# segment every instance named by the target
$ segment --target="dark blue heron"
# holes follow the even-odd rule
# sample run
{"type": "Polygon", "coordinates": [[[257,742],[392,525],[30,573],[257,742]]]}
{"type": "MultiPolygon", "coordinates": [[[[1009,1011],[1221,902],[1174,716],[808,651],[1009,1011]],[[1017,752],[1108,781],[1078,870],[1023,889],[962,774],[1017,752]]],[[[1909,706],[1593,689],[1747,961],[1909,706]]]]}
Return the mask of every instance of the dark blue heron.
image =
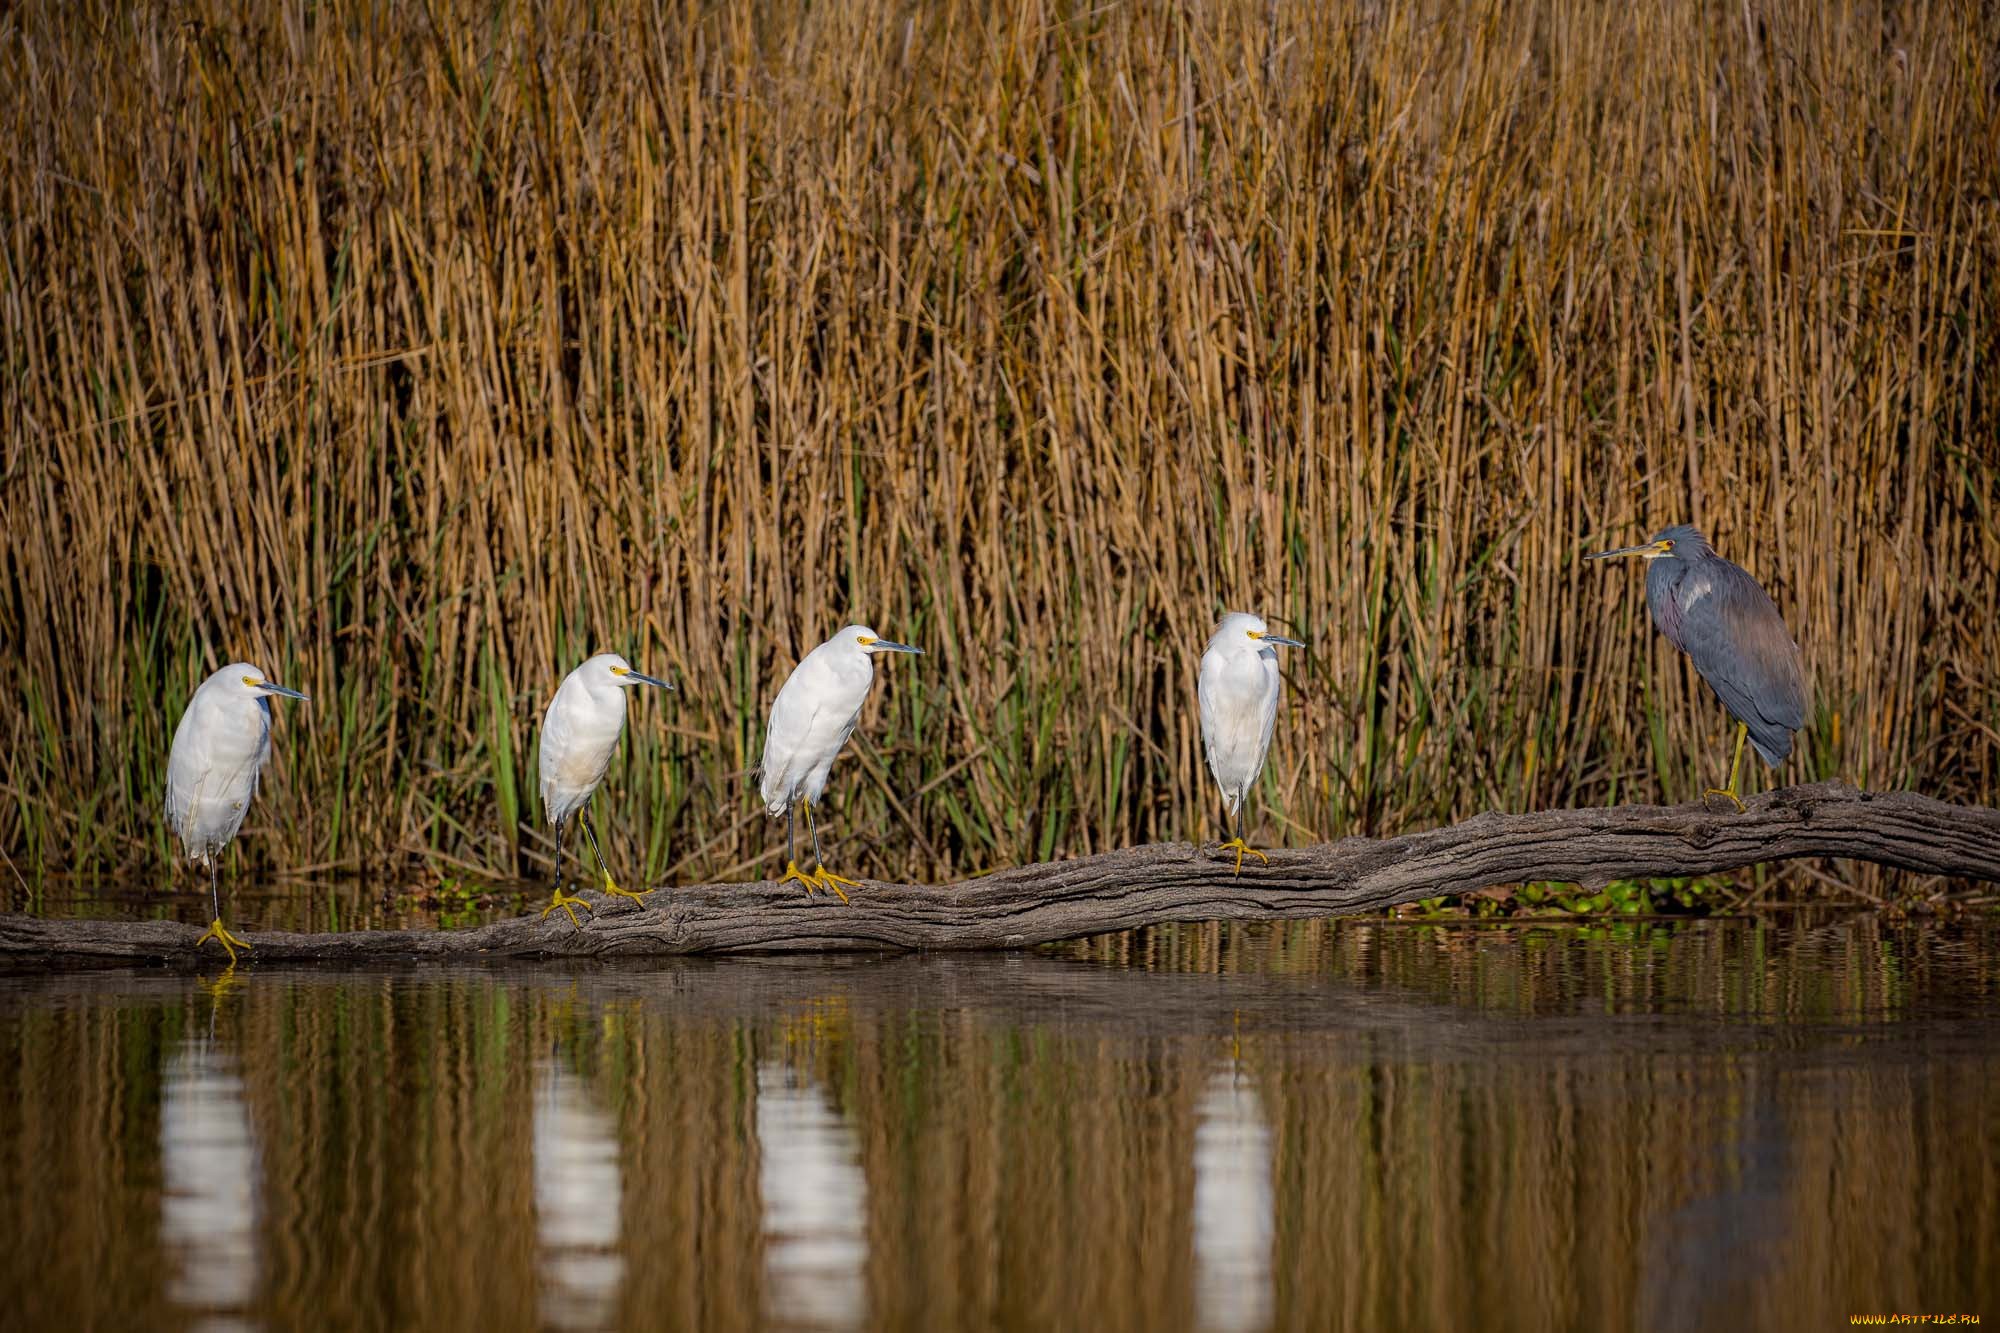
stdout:
{"type": "Polygon", "coordinates": [[[1806,700],[1800,652],[1769,595],[1751,575],[1719,554],[1693,525],[1669,527],[1645,544],[1592,554],[1587,560],[1639,555],[1648,561],[1647,595],[1654,622],[1667,639],[1686,654],[1738,725],[1728,787],[1703,793],[1728,797],[1740,811],[1744,808],[1738,794],[1741,755],[1746,735],[1767,766],[1775,767],[1790,754],[1794,734],[1804,723],[1806,700]]]}

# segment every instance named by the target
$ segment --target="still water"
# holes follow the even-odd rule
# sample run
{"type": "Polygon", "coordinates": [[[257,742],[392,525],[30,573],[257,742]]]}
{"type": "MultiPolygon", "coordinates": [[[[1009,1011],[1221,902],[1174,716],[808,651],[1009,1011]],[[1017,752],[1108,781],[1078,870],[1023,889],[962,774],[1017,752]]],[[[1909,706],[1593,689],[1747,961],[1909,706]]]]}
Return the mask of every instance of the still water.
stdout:
{"type": "Polygon", "coordinates": [[[8,1327],[1647,1329],[1847,1327],[1850,1313],[2000,1313],[2000,927],[1909,926],[1846,920],[1525,927],[1361,922],[1167,929],[1095,941],[1052,955],[379,971],[244,968],[228,979],[153,970],[0,977],[0,1282],[8,1327]]]}

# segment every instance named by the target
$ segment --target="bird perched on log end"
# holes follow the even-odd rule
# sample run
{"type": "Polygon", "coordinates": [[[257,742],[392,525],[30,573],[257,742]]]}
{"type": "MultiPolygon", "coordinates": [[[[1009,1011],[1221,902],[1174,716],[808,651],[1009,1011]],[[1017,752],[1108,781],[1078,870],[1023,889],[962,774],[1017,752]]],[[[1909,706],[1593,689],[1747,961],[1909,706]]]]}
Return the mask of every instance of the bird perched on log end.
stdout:
{"type": "Polygon", "coordinates": [[[1654,622],[1663,635],[1686,655],[1738,725],[1727,788],[1708,788],[1703,796],[1724,795],[1741,811],[1744,807],[1739,795],[1740,762],[1746,736],[1766,765],[1774,768],[1790,754],[1794,735],[1805,723],[1806,695],[1800,651],[1768,593],[1749,573],[1721,556],[1694,526],[1679,524],[1664,530],[1648,543],[1590,554],[1586,560],[1638,556],[1647,561],[1647,598],[1654,622]]]}
{"type": "Polygon", "coordinates": [[[270,752],[270,695],[306,700],[307,695],[268,680],[261,668],[240,661],[217,670],[198,686],[177,726],[168,761],[165,814],[170,827],[182,841],[189,861],[209,867],[213,919],[195,947],[215,938],[234,965],[238,949],[251,947],[224,927],[219,908],[219,856],[239,830],[270,752]]]}

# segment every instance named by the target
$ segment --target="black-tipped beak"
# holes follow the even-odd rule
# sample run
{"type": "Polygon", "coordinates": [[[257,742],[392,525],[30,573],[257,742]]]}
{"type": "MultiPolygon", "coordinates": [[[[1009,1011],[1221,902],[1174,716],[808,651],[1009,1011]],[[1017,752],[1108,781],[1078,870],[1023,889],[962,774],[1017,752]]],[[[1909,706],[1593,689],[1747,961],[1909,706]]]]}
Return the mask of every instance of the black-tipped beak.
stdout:
{"type": "Polygon", "coordinates": [[[622,679],[635,683],[649,685],[675,692],[676,687],[669,682],[634,671],[628,671],[622,679]]]}
{"type": "Polygon", "coordinates": [[[267,680],[258,683],[258,688],[268,693],[303,701],[310,701],[310,696],[303,693],[267,680]]]}
{"type": "Polygon", "coordinates": [[[898,652],[919,655],[923,655],[923,650],[917,647],[880,639],[876,639],[868,645],[868,650],[872,652],[898,652]]]}
{"type": "Polygon", "coordinates": [[[1656,543],[1649,543],[1642,544],[1587,554],[1583,558],[1587,560],[1598,560],[1616,558],[1648,553],[1656,550],[1656,543]]]}

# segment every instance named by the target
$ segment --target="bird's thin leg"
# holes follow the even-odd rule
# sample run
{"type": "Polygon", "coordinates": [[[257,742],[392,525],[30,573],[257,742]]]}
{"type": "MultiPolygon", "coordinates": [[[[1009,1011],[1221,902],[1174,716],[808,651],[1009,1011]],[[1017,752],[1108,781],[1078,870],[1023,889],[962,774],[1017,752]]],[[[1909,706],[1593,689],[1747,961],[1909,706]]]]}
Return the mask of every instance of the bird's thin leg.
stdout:
{"type": "Polygon", "coordinates": [[[811,897],[818,886],[818,879],[800,870],[796,863],[795,848],[795,804],[788,804],[786,809],[787,829],[787,866],[784,874],[779,881],[779,885],[796,880],[804,885],[807,896],[811,897]]]}
{"type": "Polygon", "coordinates": [[[1739,796],[1739,781],[1741,760],[1747,732],[1747,724],[1739,721],[1728,786],[1726,789],[1709,788],[1704,793],[1704,801],[1709,796],[1717,795],[1724,796],[1732,802],[1739,813],[1743,812],[1746,808],[1739,796]]]}
{"type": "Polygon", "coordinates": [[[594,827],[586,809],[578,815],[603,879],[605,892],[609,895],[626,898],[643,905],[645,894],[652,892],[650,888],[635,892],[624,889],[617,885],[608,869],[594,834],[594,827]]]}
{"type": "Polygon", "coordinates": [[[210,867],[212,918],[210,926],[197,940],[195,946],[197,950],[210,938],[214,938],[227,952],[232,967],[237,962],[237,949],[251,949],[250,943],[226,930],[221,919],[219,903],[219,852],[211,852],[208,858],[210,867]]]}
{"type": "Polygon", "coordinates": [[[1241,866],[1245,855],[1254,855],[1267,865],[1269,858],[1265,853],[1247,844],[1243,836],[1242,801],[1232,813],[1225,802],[1225,828],[1234,818],[1235,834],[1230,840],[1221,844],[1218,850],[1225,852],[1234,850],[1237,856],[1232,875],[1240,875],[1241,866]]]}
{"type": "Polygon", "coordinates": [[[545,920],[551,913],[559,908],[565,911],[575,929],[581,930],[581,925],[574,910],[574,906],[582,906],[586,912],[594,912],[590,904],[579,896],[563,894],[561,874],[562,846],[566,820],[556,820],[555,884],[551,902],[540,915],[545,920]]]}
{"type": "Polygon", "coordinates": [[[838,875],[825,868],[817,834],[811,800],[807,799],[804,803],[809,830],[811,834],[816,869],[813,875],[821,886],[830,889],[838,895],[844,904],[849,901],[841,886],[858,887],[858,882],[838,875]]]}

